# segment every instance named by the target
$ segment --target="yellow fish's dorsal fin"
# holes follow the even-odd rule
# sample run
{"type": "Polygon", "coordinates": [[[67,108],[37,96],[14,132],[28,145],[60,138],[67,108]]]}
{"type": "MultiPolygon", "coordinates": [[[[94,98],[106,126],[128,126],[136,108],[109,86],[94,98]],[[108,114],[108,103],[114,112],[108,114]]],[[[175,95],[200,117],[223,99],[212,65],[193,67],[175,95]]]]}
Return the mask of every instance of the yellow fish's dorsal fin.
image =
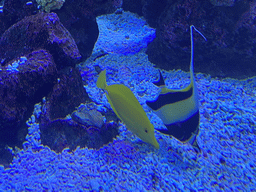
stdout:
{"type": "Polygon", "coordinates": [[[107,85],[106,80],[106,69],[102,71],[100,72],[102,73],[100,73],[96,84],[98,88],[105,89],[106,89],[107,85]]]}

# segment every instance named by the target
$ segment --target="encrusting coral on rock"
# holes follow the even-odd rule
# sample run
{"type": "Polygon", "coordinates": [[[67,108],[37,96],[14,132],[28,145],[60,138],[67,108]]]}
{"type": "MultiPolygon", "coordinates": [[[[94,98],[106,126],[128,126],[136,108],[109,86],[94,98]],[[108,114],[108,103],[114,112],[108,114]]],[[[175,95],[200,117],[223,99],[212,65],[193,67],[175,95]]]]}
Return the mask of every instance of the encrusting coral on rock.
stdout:
{"type": "Polygon", "coordinates": [[[41,6],[42,9],[46,11],[45,12],[49,13],[51,10],[60,9],[63,5],[65,1],[66,0],[36,0],[36,2],[37,2],[39,6],[41,6]]]}

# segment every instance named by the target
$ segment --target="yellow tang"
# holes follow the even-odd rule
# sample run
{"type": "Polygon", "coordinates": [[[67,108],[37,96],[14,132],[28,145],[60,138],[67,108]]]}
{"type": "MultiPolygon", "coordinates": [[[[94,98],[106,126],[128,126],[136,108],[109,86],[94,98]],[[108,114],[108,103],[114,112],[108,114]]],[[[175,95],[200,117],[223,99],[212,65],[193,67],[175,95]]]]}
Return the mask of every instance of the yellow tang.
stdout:
{"type": "Polygon", "coordinates": [[[159,144],[156,139],[154,133],[154,126],[150,122],[145,112],[140,104],[132,92],[129,88],[122,84],[115,84],[108,86],[106,83],[106,70],[101,72],[97,81],[97,87],[105,90],[107,98],[113,110],[117,116],[121,119],[128,129],[138,136],[143,141],[152,145],[159,150],[159,144]]]}

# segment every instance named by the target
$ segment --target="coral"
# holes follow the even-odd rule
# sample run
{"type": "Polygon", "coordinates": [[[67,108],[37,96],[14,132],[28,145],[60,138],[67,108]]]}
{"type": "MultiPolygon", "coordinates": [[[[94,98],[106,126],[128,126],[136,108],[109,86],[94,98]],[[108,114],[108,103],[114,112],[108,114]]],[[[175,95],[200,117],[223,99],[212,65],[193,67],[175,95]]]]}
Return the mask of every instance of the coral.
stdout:
{"type": "Polygon", "coordinates": [[[40,7],[48,13],[52,10],[59,9],[62,7],[65,1],[66,0],[36,0],[36,1],[40,7]]]}
{"type": "Polygon", "coordinates": [[[19,58],[17,59],[19,60],[12,61],[14,62],[8,64],[6,68],[7,71],[12,72],[17,72],[19,71],[18,67],[21,65],[22,65],[26,64],[27,58],[23,56],[19,58]]]}

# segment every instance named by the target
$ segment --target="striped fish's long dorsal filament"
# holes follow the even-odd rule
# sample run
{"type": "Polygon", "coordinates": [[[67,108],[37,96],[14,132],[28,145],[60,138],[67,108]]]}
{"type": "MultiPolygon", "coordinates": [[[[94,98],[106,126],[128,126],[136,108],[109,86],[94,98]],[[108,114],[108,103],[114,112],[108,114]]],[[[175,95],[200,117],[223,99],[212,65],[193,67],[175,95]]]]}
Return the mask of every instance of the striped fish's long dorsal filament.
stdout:
{"type": "Polygon", "coordinates": [[[190,63],[191,61],[190,70],[193,74],[194,71],[193,70],[194,66],[193,68],[194,58],[194,48],[193,33],[193,29],[197,32],[203,37],[205,41],[207,41],[206,37],[198,30],[196,29],[194,25],[191,25],[190,27],[190,31],[191,45],[191,56],[190,63]]]}

